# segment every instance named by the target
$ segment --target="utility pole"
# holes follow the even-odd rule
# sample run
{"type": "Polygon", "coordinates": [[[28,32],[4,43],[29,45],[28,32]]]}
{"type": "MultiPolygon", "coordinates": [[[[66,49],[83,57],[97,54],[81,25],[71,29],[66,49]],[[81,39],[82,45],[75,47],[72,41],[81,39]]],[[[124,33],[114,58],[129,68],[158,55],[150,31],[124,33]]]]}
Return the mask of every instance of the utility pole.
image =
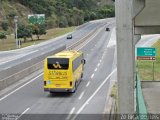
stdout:
{"type": "Polygon", "coordinates": [[[18,39],[17,38],[17,26],[18,20],[18,16],[16,16],[14,17],[15,27],[15,35],[16,43],[16,47],[17,49],[20,48],[18,39]]]}
{"type": "Polygon", "coordinates": [[[133,28],[133,18],[132,14],[133,10],[133,0],[116,0],[116,15],[117,33],[117,73],[118,79],[117,77],[118,83],[118,114],[134,114],[134,72],[135,58],[134,56],[135,52],[133,28]]]}

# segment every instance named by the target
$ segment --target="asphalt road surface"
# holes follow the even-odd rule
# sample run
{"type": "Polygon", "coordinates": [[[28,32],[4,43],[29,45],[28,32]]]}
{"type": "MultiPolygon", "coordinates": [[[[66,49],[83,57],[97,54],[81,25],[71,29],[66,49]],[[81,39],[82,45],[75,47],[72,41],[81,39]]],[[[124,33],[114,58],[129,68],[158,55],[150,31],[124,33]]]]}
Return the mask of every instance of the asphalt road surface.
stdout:
{"type": "Polygon", "coordinates": [[[15,119],[30,120],[55,120],[53,119],[60,120],[68,120],[75,119],[82,120],[80,119],[86,120],[90,119],[101,120],[103,119],[103,114],[108,95],[108,92],[111,80],[113,80],[109,78],[116,72],[116,68],[113,67],[115,62],[116,45],[115,38],[115,23],[113,19],[109,19],[111,20],[106,20],[91,22],[83,28],[78,30],[73,33],[73,39],[66,40],[66,36],[59,38],[53,42],[44,43],[37,46],[28,47],[21,50],[8,52],[1,52],[0,55],[3,56],[3,59],[0,66],[5,67],[8,65],[13,65],[12,61],[6,61],[7,58],[14,56],[14,60],[21,61],[23,57],[27,56],[23,53],[25,52],[28,57],[35,54],[39,54],[43,51],[59,44],[67,44],[67,47],[80,39],[88,33],[94,29],[98,29],[97,32],[92,35],[89,40],[77,48],[76,49],[83,51],[86,61],[85,70],[83,79],[79,85],[77,91],[73,94],[64,93],[52,94],[43,91],[43,72],[35,73],[35,76],[29,79],[25,83],[20,86],[14,88],[4,94],[1,94],[0,99],[0,113],[4,115],[2,117],[6,118],[5,114],[10,114],[10,117],[18,117],[15,119]],[[105,31],[105,27],[110,27],[110,31],[105,31]],[[19,114],[16,116],[11,116],[11,114],[19,114]]]}
{"type": "MultiPolygon", "coordinates": [[[[11,86],[5,90],[0,92],[0,114],[1,112],[0,118],[10,117],[14,117],[18,120],[81,120],[102,120],[105,107],[106,107],[107,97],[109,96],[108,92],[110,88],[110,85],[114,79],[111,79],[113,74],[116,72],[116,52],[115,29],[115,24],[114,19],[108,19],[104,20],[89,22],[86,26],[74,31],[72,34],[74,39],[66,39],[66,35],[44,43],[37,45],[25,48],[19,50],[15,50],[7,52],[0,52],[1,59],[0,62],[0,66],[2,69],[8,66],[11,66],[27,58],[32,57],[36,54],[40,54],[47,49],[51,49],[56,46],[66,44],[67,47],[74,43],[78,40],[82,38],[95,29],[98,30],[88,40],[75,49],[83,51],[85,56],[86,62],[84,76],[82,81],[79,85],[77,91],[73,94],[64,93],[52,94],[43,91],[43,70],[38,71],[33,74],[32,77],[27,77],[25,82],[20,84],[15,87],[11,86]],[[105,31],[106,26],[112,30],[108,31],[105,31]],[[12,63],[14,59],[16,62],[12,63]],[[9,116],[5,114],[11,115],[9,116]]],[[[142,46],[148,46],[154,43],[159,37],[159,34],[154,36],[143,36],[141,41],[136,45],[137,47],[142,46]]]]}

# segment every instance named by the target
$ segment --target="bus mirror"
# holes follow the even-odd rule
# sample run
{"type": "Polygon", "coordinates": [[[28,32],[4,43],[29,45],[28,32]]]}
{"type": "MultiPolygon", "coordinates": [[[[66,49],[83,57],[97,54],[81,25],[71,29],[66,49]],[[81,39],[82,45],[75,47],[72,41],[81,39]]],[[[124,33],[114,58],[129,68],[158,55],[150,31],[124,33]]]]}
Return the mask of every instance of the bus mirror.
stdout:
{"type": "Polygon", "coordinates": [[[85,58],[84,60],[83,58],[82,63],[85,64],[86,62],[85,58]]]}

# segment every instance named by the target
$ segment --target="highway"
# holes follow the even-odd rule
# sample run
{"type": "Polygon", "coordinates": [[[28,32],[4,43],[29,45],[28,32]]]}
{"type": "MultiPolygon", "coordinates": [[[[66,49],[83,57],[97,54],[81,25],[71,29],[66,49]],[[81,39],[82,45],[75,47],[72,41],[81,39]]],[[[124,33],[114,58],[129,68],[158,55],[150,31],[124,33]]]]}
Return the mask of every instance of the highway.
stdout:
{"type": "Polygon", "coordinates": [[[44,54],[46,51],[51,50],[55,48],[60,45],[66,45],[67,47],[71,45],[77,41],[83,38],[88,34],[98,28],[103,26],[108,22],[103,20],[104,21],[96,22],[90,22],[85,26],[80,29],[76,30],[72,33],[73,35],[73,39],[69,40],[66,39],[66,35],[61,36],[55,39],[45,42],[42,43],[37,45],[33,45],[28,47],[17,50],[7,51],[1,51],[0,54],[1,57],[0,62],[0,71],[11,67],[17,65],[15,64],[20,64],[20,63],[28,60],[32,58],[37,55],[42,54],[44,54]]]}
{"type": "Polygon", "coordinates": [[[108,19],[110,20],[106,20],[91,22],[84,27],[73,32],[73,39],[69,40],[66,40],[66,36],[61,37],[55,40],[37,45],[29,47],[19,50],[8,52],[1,52],[0,54],[3,58],[0,65],[1,68],[5,68],[7,65],[10,66],[17,63],[23,61],[27,57],[34,56],[35,54],[39,54],[44,51],[52,48],[58,45],[66,44],[68,48],[72,44],[73,44],[78,40],[83,38],[87,34],[96,29],[97,29],[95,33],[91,36],[83,43],[79,46],[74,49],[78,50],[83,51],[86,61],[84,76],[82,81],[78,87],[76,93],[72,94],[64,93],[54,94],[50,94],[43,91],[43,69],[36,72],[31,76],[29,76],[23,80],[12,86],[0,92],[0,113],[5,114],[20,114],[16,119],[29,120],[53,120],[53,117],[58,120],[62,119],[66,120],[77,119],[87,119],[89,118],[97,120],[98,119],[102,119],[107,99],[111,81],[113,80],[109,78],[116,72],[116,52],[115,29],[115,23],[113,19],[108,19]],[[109,31],[104,31],[107,26],[112,30],[109,31]],[[11,61],[5,61],[11,57],[11,61]],[[16,60],[16,63],[14,61],[14,64],[12,60],[16,60]]]}

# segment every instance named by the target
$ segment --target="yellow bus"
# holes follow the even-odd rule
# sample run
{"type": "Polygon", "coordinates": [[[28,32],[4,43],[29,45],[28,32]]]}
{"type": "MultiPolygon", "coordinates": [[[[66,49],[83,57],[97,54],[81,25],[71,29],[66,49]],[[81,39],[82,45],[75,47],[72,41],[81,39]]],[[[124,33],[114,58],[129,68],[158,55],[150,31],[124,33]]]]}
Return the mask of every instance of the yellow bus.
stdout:
{"type": "Polygon", "coordinates": [[[73,51],[63,51],[52,56],[47,57],[44,62],[44,91],[49,91],[50,93],[57,92],[72,92],[72,93],[76,91],[77,87],[81,80],[83,76],[85,60],[82,52],[75,51],[71,50],[73,51]]]}

